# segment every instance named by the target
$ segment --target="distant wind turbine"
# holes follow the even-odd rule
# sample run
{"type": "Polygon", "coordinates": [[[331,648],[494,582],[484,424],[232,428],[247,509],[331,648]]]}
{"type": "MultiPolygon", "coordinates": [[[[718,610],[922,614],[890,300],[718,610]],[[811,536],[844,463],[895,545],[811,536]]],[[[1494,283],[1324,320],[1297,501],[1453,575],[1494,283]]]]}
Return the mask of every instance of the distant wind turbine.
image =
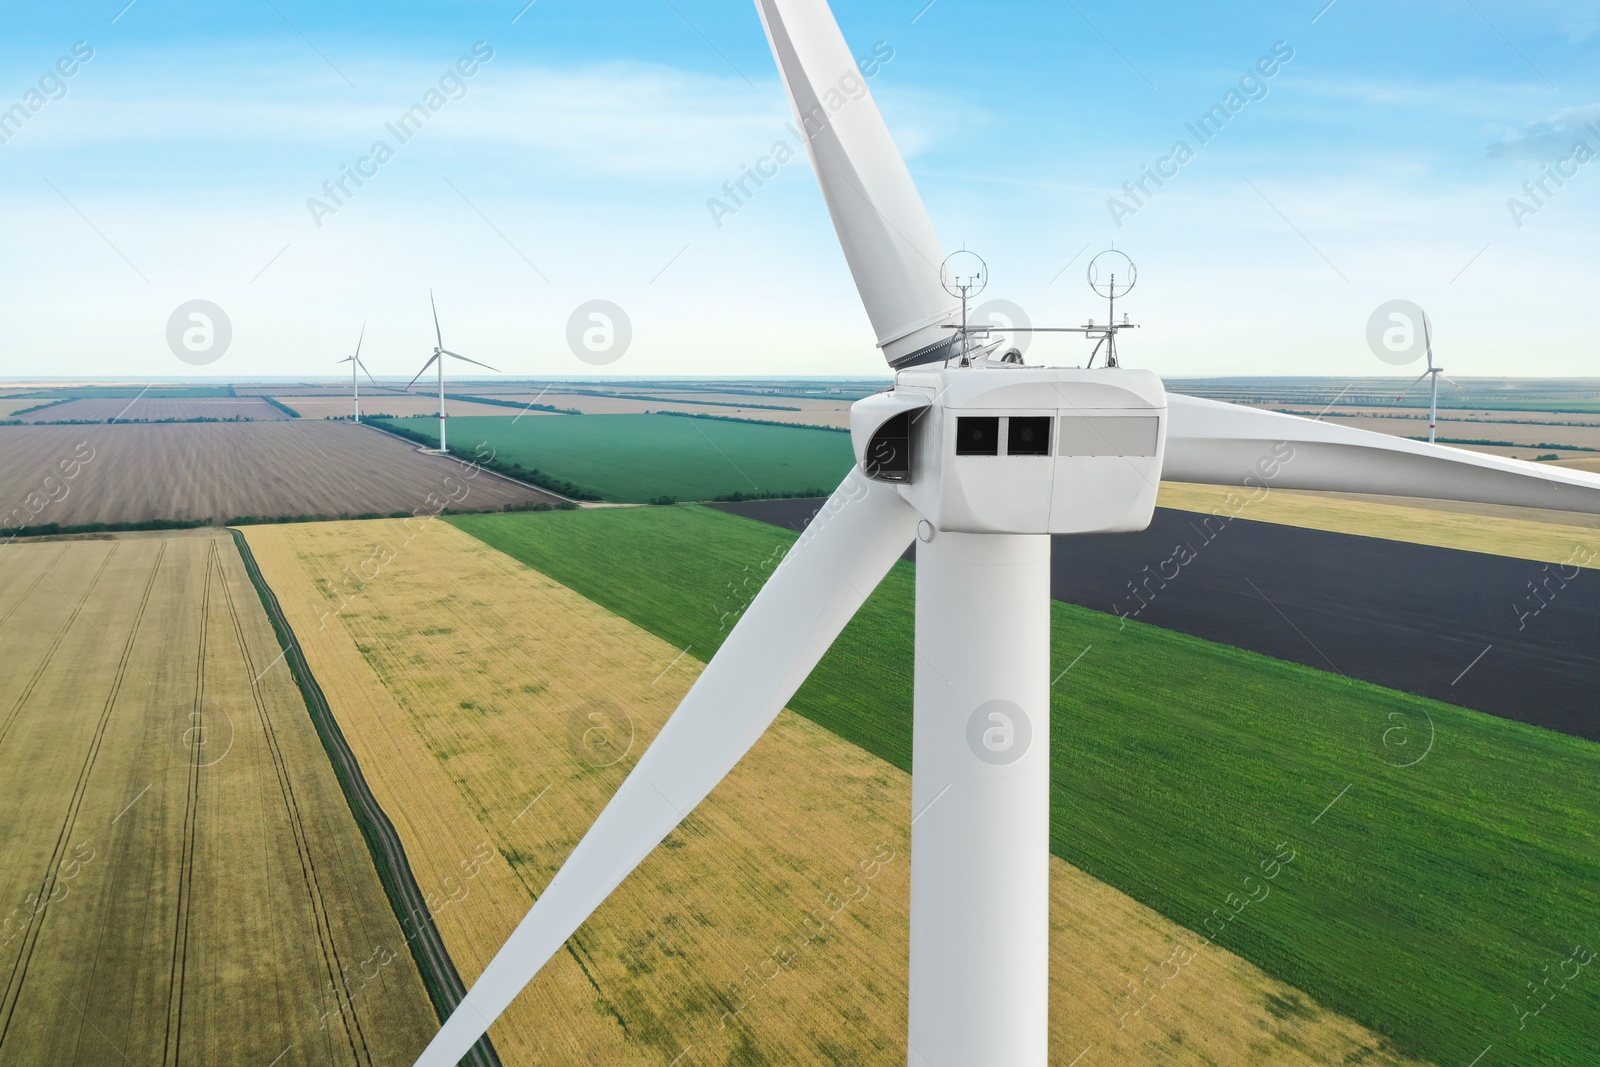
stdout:
{"type": "Polygon", "coordinates": [[[1435,443],[1437,418],[1438,388],[1438,379],[1444,369],[1434,366],[1431,342],[1431,327],[1425,314],[1423,320],[1425,335],[1428,368],[1421,377],[1431,377],[1431,390],[1429,442],[1435,443]]]}
{"type": "Polygon", "coordinates": [[[433,354],[407,386],[407,390],[432,366],[437,365],[439,402],[439,452],[447,452],[444,364],[444,357],[448,356],[500,373],[497,369],[443,348],[442,335],[433,294],[430,288],[430,299],[436,330],[436,345],[433,354]]]}
{"type": "Polygon", "coordinates": [[[352,382],[354,413],[354,421],[359,423],[361,419],[357,371],[359,367],[360,373],[365,373],[374,386],[378,385],[364,364],[359,358],[359,352],[364,335],[365,321],[358,336],[358,342],[354,354],[337,362],[342,363],[352,363],[352,382]]]}
{"type": "Polygon", "coordinates": [[[1478,406],[1465,392],[1460,385],[1443,372],[1443,368],[1434,365],[1434,357],[1431,342],[1431,324],[1425,314],[1423,320],[1428,368],[1408,387],[1407,392],[1425,378],[1431,378],[1430,424],[1429,443],[1435,443],[1437,419],[1439,381],[1441,377],[1452,386],[1471,409],[1477,412],[1478,406]]]}

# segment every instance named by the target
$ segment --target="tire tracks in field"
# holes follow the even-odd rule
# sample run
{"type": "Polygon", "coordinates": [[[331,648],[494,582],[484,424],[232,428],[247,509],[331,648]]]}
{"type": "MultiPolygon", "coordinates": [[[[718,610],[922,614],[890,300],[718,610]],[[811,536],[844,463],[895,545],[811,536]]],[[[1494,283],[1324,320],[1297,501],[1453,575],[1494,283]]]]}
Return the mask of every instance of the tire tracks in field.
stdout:
{"type": "Polygon", "coordinates": [[[184,816],[178,872],[178,896],[175,910],[165,1029],[163,1037],[163,1064],[178,1065],[181,1055],[182,1022],[189,956],[188,948],[193,907],[193,881],[200,801],[200,754],[204,739],[204,719],[205,681],[209,639],[209,624],[212,611],[212,576],[218,562],[214,540],[208,547],[203,580],[193,700],[189,727],[183,736],[189,737],[184,816]]]}
{"type": "Polygon", "coordinates": [[[33,593],[37,587],[66,553],[69,545],[63,541],[60,552],[46,564],[39,574],[17,600],[0,617],[0,626],[4,625],[9,619],[33,593]]]}
{"type": "MultiPolygon", "coordinates": [[[[465,997],[467,991],[439,934],[423,894],[410,867],[398,834],[374,797],[289,624],[274,593],[266,583],[241,531],[230,529],[247,572],[285,651],[285,657],[368,847],[382,883],[403,931],[415,929],[406,941],[441,1023],[465,997]]],[[[500,1067],[500,1060],[487,1033],[460,1062],[475,1067],[500,1067]]]]}
{"type": "Polygon", "coordinates": [[[198,647],[195,664],[194,695],[189,728],[185,734],[190,737],[184,812],[178,873],[178,890],[168,987],[162,1063],[175,1066],[179,1061],[184,987],[192,895],[194,855],[199,796],[198,738],[202,737],[205,671],[211,603],[211,588],[213,548],[206,556],[201,602],[198,647]]]}
{"type": "MultiPolygon", "coordinates": [[[[251,694],[273,766],[294,839],[308,901],[312,910],[324,966],[338,1005],[337,1013],[345,1022],[346,1037],[355,1061],[371,1065],[376,1062],[354,1007],[354,997],[345,978],[345,968],[334,933],[332,921],[312,853],[309,835],[289,775],[289,769],[259,685],[252,684],[251,694]]],[[[252,677],[258,676],[233,596],[224,579],[221,585],[229,617],[242,659],[252,677]]],[[[221,561],[218,555],[218,569],[221,573],[221,561]]]]}
{"type": "MultiPolygon", "coordinates": [[[[162,541],[141,596],[138,607],[72,794],[64,821],[36,898],[45,902],[34,914],[24,935],[24,944],[8,976],[4,997],[0,1001],[0,1051],[10,1030],[48,910],[49,898],[54,889],[67,846],[70,842],[112,711],[127,673],[138,634],[166,553],[167,542],[162,541]]],[[[52,647],[52,653],[64,635],[65,629],[52,647]]],[[[73,618],[79,614],[75,608],[73,618]]]]}
{"type": "MultiPolygon", "coordinates": [[[[4,721],[0,723],[0,746],[4,745],[5,740],[36,685],[51,663],[56,652],[74,623],[81,613],[82,605],[87,604],[102,574],[120,546],[114,543],[111,551],[107,553],[92,578],[81,600],[76,604],[22,690],[15,700],[4,721]]],[[[29,596],[39,584],[48,578],[48,566],[29,590],[29,596]]],[[[20,600],[11,612],[22,605],[20,600]]]]}

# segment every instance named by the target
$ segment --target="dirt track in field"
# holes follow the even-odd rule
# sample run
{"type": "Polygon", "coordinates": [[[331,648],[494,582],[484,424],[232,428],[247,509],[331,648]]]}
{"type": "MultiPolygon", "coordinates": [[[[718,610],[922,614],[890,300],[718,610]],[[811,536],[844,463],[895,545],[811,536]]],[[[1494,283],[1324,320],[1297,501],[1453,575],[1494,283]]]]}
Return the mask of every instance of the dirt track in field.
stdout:
{"type": "MultiPolygon", "coordinates": [[[[27,423],[70,421],[85,422],[186,419],[246,419],[252,421],[284,421],[292,417],[259,397],[220,397],[166,398],[139,397],[131,399],[117,398],[79,398],[16,417],[27,423]]],[[[36,404],[47,403],[40,399],[36,404]]]]}
{"type": "Polygon", "coordinates": [[[492,509],[511,504],[554,500],[545,494],[481,472],[467,479],[456,460],[419,453],[413,445],[390,435],[348,423],[292,420],[268,423],[0,427],[0,529],[55,523],[65,525],[259,516],[384,513],[440,508],[492,509]]]}

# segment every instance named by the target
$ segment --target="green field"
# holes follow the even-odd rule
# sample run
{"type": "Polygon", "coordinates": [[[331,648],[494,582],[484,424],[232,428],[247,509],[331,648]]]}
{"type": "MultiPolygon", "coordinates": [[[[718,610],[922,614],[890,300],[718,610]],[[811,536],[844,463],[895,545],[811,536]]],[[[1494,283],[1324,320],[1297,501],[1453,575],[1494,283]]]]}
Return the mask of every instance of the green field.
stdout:
{"type": "MultiPolygon", "coordinates": [[[[495,459],[576,484],[606,500],[643,503],[665,495],[680,500],[718,499],[739,494],[752,497],[798,495],[811,491],[831,492],[855,462],[848,434],[825,429],[780,426],[665,415],[616,415],[522,417],[460,416],[450,423],[451,446],[467,455],[483,441],[493,448],[495,459]]],[[[437,423],[429,417],[372,420],[376,425],[400,428],[437,442],[437,423]]]]}
{"type": "MultiPolygon", "coordinates": [[[[1492,1044],[1479,1066],[1595,1064],[1600,1017],[1600,967],[1584,972],[1563,990],[1557,975],[1577,944],[1600,951],[1600,746],[1179,634],[1055,602],[1053,609],[1053,670],[1059,672],[1093,645],[1052,688],[1052,851],[1197,932],[1284,840],[1298,853],[1265,900],[1246,909],[1217,940],[1279,978],[1444,1067],[1465,1066],[1492,1044]],[[1436,727],[1436,741],[1421,763],[1401,769],[1428,738],[1427,713],[1436,727]],[[1412,749],[1384,745],[1385,730],[1406,729],[1412,749]],[[1549,1003],[1519,1030],[1519,1013],[1549,1003]],[[1553,993],[1526,1000],[1546,977],[1553,993]]],[[[458,526],[700,658],[709,658],[793,534],[700,506],[450,518],[458,526]]],[[[910,768],[913,567],[899,563],[790,706],[902,768],[910,768]]]]}

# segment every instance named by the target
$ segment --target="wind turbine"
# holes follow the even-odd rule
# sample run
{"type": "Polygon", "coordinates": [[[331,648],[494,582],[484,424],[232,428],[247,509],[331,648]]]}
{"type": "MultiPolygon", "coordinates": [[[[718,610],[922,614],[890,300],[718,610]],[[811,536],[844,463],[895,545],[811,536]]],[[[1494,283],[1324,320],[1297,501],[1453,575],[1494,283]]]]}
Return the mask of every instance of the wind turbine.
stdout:
{"type": "Polygon", "coordinates": [[[448,356],[499,373],[495,368],[443,348],[442,335],[433,294],[430,288],[430,304],[436,329],[436,346],[431,357],[408,384],[407,390],[432,366],[437,366],[439,405],[439,452],[447,453],[446,426],[447,413],[445,403],[444,357],[448,356]]]}
{"type": "Polygon", "coordinates": [[[851,431],[858,462],[772,575],[598,819],[418,1060],[420,1067],[455,1065],[546,962],[636,866],[699,804],[756,742],[909,543],[917,542],[908,1061],[914,1067],[1043,1067],[1048,1058],[1050,535],[1136,531],[1148,526],[1161,477],[1195,482],[1437,497],[1600,513],[1600,477],[1166,392],[1155,373],[1126,367],[1044,368],[991,358],[994,346],[978,346],[939,279],[944,253],[914,185],[869,93],[848,99],[837,88],[858,70],[825,0],[755,0],[829,211],[895,385],[852,406],[851,431]]]}
{"type": "Polygon", "coordinates": [[[1444,369],[1434,366],[1431,342],[1431,327],[1425,312],[1423,318],[1428,369],[1419,377],[1418,381],[1425,377],[1431,378],[1431,392],[1429,442],[1434,443],[1436,438],[1438,381],[1444,369]]]}
{"type": "Polygon", "coordinates": [[[1424,312],[1423,321],[1428,369],[1408,386],[1406,393],[1424,378],[1431,378],[1430,425],[1429,442],[1434,444],[1436,436],[1437,414],[1438,382],[1441,377],[1452,386],[1473,411],[1478,411],[1477,406],[1465,392],[1460,385],[1443,372],[1443,368],[1434,366],[1431,342],[1431,323],[1424,312]]]}
{"type": "Polygon", "coordinates": [[[357,369],[366,374],[375,387],[377,383],[358,356],[364,335],[365,321],[358,336],[358,342],[354,354],[338,362],[352,364],[352,382],[354,413],[354,422],[359,423],[361,419],[361,414],[357,373],[357,369]]]}

